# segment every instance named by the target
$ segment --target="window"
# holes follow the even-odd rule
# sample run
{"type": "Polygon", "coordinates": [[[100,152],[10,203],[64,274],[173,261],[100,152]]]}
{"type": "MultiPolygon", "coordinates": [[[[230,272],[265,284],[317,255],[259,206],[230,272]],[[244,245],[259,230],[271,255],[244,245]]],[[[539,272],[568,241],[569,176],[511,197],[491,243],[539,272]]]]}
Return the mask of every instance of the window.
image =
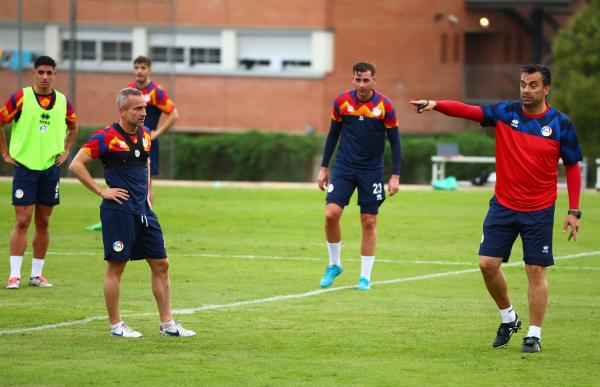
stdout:
{"type": "Polygon", "coordinates": [[[103,41],[101,45],[101,55],[103,61],[131,61],[132,46],[131,42],[105,41],[103,41]]]}
{"type": "Polygon", "coordinates": [[[190,48],[190,65],[201,64],[217,64],[221,63],[221,52],[220,48],[190,48]]]}
{"type": "MultiPolygon", "coordinates": [[[[80,60],[96,60],[96,42],[91,40],[76,40],[75,43],[75,59],[80,60]]],[[[71,59],[71,40],[63,40],[62,45],[62,59],[67,60],[71,59]]]]}
{"type": "Polygon", "coordinates": [[[182,47],[152,46],[154,47],[150,47],[150,56],[154,62],[167,62],[184,63],[184,48],[182,47]]]}

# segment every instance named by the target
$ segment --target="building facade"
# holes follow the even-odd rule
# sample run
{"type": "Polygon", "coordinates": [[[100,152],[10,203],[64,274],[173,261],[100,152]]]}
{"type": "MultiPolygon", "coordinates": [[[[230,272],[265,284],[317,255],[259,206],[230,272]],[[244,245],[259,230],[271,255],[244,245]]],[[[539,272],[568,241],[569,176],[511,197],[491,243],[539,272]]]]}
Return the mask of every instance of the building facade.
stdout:
{"type": "Polygon", "coordinates": [[[480,103],[518,97],[518,65],[534,61],[551,64],[551,45],[554,35],[586,0],[491,1],[483,0],[381,0],[365,3],[349,0],[75,0],[3,0],[0,18],[0,97],[4,99],[19,87],[18,55],[21,30],[22,85],[29,85],[32,59],[37,55],[51,55],[59,61],[57,89],[72,95],[81,126],[102,126],[115,119],[114,96],[132,80],[132,59],[138,55],[149,55],[153,60],[153,78],[170,93],[180,113],[176,131],[215,132],[255,129],[292,132],[327,131],[333,100],[338,93],[351,87],[351,67],[357,61],[371,61],[377,66],[377,89],[391,98],[397,108],[401,131],[408,133],[438,133],[459,130],[466,124],[460,120],[449,120],[437,115],[416,116],[408,101],[413,98],[454,99],[480,103]],[[71,65],[76,71],[69,77],[71,65]]]}

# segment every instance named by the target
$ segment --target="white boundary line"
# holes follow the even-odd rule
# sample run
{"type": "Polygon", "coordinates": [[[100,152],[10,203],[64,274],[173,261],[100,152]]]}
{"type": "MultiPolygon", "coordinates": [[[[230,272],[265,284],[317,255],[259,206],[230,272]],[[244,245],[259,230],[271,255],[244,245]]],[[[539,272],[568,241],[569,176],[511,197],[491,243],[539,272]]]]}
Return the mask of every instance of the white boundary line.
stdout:
{"type": "MultiPolygon", "coordinates": [[[[321,289],[295,294],[282,295],[224,304],[212,305],[203,305],[198,307],[185,309],[173,310],[173,314],[193,314],[199,312],[224,309],[241,307],[242,306],[275,302],[310,297],[320,295],[326,293],[339,291],[356,288],[354,285],[343,286],[321,289]]],[[[86,324],[90,322],[106,320],[107,316],[96,316],[82,319],[34,327],[4,330],[0,330],[0,335],[21,334],[52,329],[86,324]]],[[[424,280],[465,274],[479,272],[479,268],[468,269],[407,277],[372,282],[373,285],[383,285],[424,280]]],[[[598,255],[600,255],[600,251],[587,252],[555,257],[554,260],[567,260],[598,255]]],[[[148,313],[139,313],[124,315],[124,317],[144,317],[157,315],[156,311],[148,313]]],[[[523,265],[522,261],[504,264],[503,267],[510,267],[523,265]]]]}

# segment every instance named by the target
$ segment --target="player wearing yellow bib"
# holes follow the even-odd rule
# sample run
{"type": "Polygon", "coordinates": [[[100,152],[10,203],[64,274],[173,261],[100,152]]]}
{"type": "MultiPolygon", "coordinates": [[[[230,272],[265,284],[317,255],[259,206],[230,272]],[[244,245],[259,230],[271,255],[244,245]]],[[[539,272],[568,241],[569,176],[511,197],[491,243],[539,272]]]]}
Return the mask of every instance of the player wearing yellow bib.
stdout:
{"type": "Polygon", "coordinates": [[[35,232],[33,238],[33,254],[30,286],[47,287],[53,286],[41,275],[49,242],[49,220],[54,206],[59,204],[59,168],[67,158],[78,132],[75,114],[71,103],[64,95],[52,88],[56,73],[56,62],[48,56],[40,56],[34,63],[33,75],[35,84],[14,93],[0,110],[0,127],[13,122],[9,147],[2,129],[0,132],[0,151],[4,161],[15,166],[12,193],[12,203],[15,209],[16,220],[10,239],[10,261],[11,271],[7,286],[10,290],[20,288],[21,265],[27,245],[27,232],[33,217],[35,222],[35,232]]]}

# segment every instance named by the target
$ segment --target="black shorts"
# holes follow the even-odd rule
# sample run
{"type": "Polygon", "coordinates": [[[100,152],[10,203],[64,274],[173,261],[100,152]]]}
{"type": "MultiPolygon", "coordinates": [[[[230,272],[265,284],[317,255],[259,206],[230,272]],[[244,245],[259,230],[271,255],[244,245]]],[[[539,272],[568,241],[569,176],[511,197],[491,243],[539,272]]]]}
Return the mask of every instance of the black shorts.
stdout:
{"type": "Polygon", "coordinates": [[[100,216],[102,224],[102,233],[104,245],[105,260],[116,261],[120,261],[137,260],[150,258],[155,259],[162,259],[167,257],[163,235],[160,225],[156,216],[152,211],[145,215],[135,214],[120,210],[100,208],[100,216]]]}
{"type": "Polygon", "coordinates": [[[326,203],[334,203],[343,208],[347,205],[355,189],[358,189],[358,204],[361,209],[361,213],[377,215],[379,207],[385,199],[384,174],[383,168],[370,171],[345,169],[338,170],[334,169],[328,185],[326,203]]]}
{"type": "Polygon", "coordinates": [[[60,173],[58,166],[53,166],[43,171],[31,170],[23,165],[20,165],[15,168],[13,179],[12,196],[12,204],[15,206],[27,206],[37,204],[48,206],[54,206],[60,203],[59,185],[60,173]]]}
{"type": "Polygon", "coordinates": [[[493,197],[490,201],[490,206],[483,225],[483,234],[479,252],[479,256],[501,257],[505,263],[509,259],[513,245],[518,235],[520,235],[523,243],[523,259],[527,265],[549,266],[553,265],[552,238],[553,231],[555,206],[532,212],[521,212],[504,207],[493,197]]]}

